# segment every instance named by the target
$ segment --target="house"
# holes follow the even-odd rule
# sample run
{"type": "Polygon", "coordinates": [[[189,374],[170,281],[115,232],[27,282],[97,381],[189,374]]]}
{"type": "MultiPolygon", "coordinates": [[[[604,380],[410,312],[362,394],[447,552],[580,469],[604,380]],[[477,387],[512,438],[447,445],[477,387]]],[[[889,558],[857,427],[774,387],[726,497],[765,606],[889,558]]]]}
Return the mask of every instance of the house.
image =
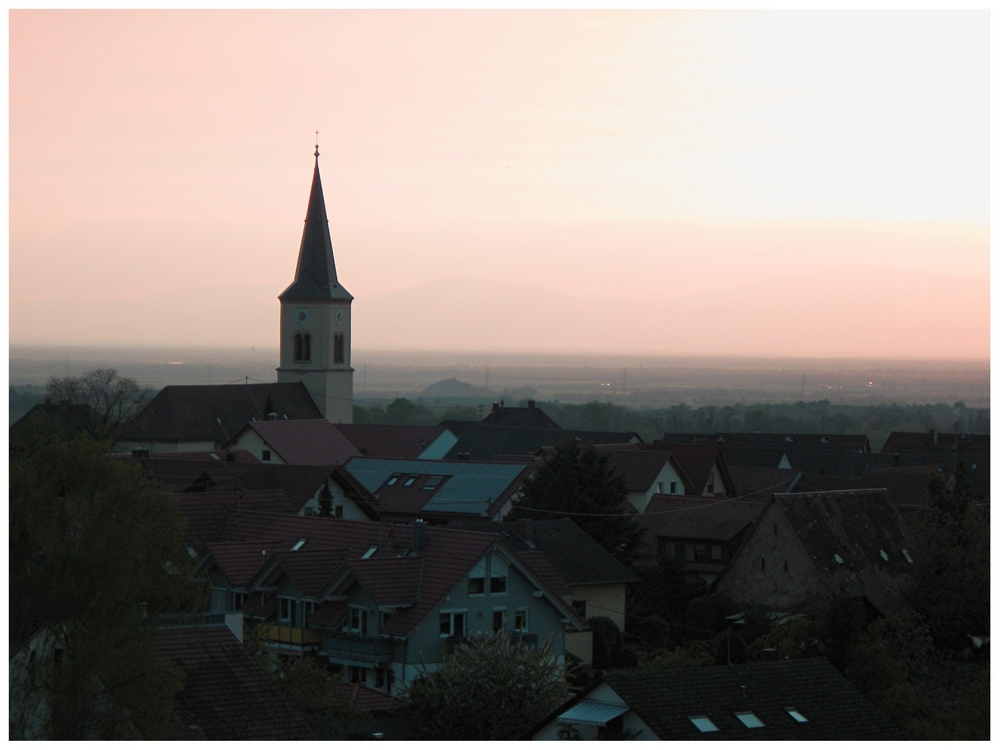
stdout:
{"type": "Polygon", "coordinates": [[[518,455],[531,456],[544,447],[551,446],[570,440],[577,440],[594,444],[641,443],[641,439],[635,432],[612,432],[567,430],[474,423],[463,430],[455,444],[444,457],[449,460],[463,459],[478,461],[489,461],[499,454],[510,456],[518,455]]]}
{"type": "Polygon", "coordinates": [[[733,481],[737,497],[742,499],[767,500],[775,493],[785,493],[793,491],[802,477],[802,472],[794,469],[788,469],[750,465],[740,465],[729,462],[728,466],[730,475],[733,481]]]}
{"type": "Polygon", "coordinates": [[[861,453],[871,453],[871,447],[866,435],[814,434],[782,433],[727,433],[715,432],[717,433],[665,433],[662,439],[663,443],[714,443],[725,447],[738,446],[776,446],[817,447],[832,446],[847,447],[861,453]]]}
{"type": "Polygon", "coordinates": [[[902,517],[883,489],[830,492],[776,494],[768,502],[745,537],[740,547],[713,585],[717,592],[735,601],[788,612],[814,601],[839,597],[863,599],[885,617],[902,607],[906,591],[913,583],[911,572],[914,558],[920,551],[909,549],[903,531],[902,517]]]}
{"type": "Polygon", "coordinates": [[[117,452],[131,452],[138,449],[154,452],[214,451],[220,448],[249,422],[266,420],[271,413],[281,420],[318,419],[323,417],[304,385],[297,383],[165,386],[125,427],[116,448],[117,452]]]}
{"type": "Polygon", "coordinates": [[[334,425],[322,419],[278,420],[270,418],[264,421],[252,421],[243,426],[222,448],[232,451],[242,450],[247,451],[264,463],[299,465],[328,466],[342,464],[352,457],[363,455],[334,425]]]}
{"type": "Polygon", "coordinates": [[[520,553],[536,550],[544,555],[570,588],[574,608],[585,619],[597,616],[607,617],[615,622],[622,631],[625,627],[625,606],[626,584],[640,580],[630,570],[600,546],[571,519],[553,520],[519,520],[513,523],[493,524],[462,524],[460,528],[497,533],[513,548],[520,553]]]}
{"type": "Polygon", "coordinates": [[[684,568],[696,583],[712,583],[729,563],[744,537],[767,503],[763,501],[743,500],[711,500],[686,496],[655,495],[644,512],[637,517],[647,530],[645,558],[650,563],[665,552],[683,563],[684,568]]]}
{"type": "Polygon", "coordinates": [[[457,441],[456,435],[445,426],[384,425],[375,424],[339,424],[334,426],[359,451],[359,455],[374,458],[398,458],[436,460],[442,459],[457,441]]]}
{"type": "Polygon", "coordinates": [[[18,429],[35,422],[54,426],[71,435],[83,433],[93,433],[100,421],[96,413],[90,405],[84,404],[70,404],[67,400],[55,404],[47,397],[44,403],[35,404],[27,412],[11,425],[10,430],[18,429]]]}
{"type": "Polygon", "coordinates": [[[628,493],[627,500],[641,514],[653,496],[659,494],[683,495],[694,491],[693,483],[672,453],[664,451],[639,450],[638,444],[612,445],[595,446],[610,457],[610,465],[615,471],[623,474],[626,480],[628,493]]]}
{"type": "Polygon", "coordinates": [[[182,729],[184,739],[217,740],[292,740],[315,739],[315,734],[282,690],[255,660],[219,615],[207,615],[197,624],[182,622],[162,627],[158,632],[159,652],[171,660],[185,673],[183,686],[176,696],[175,714],[182,729]]]}
{"type": "Polygon", "coordinates": [[[936,429],[923,433],[891,432],[884,445],[880,455],[892,461],[881,466],[907,467],[932,465],[942,472],[954,473],[961,463],[974,494],[983,499],[988,499],[990,495],[990,442],[988,434],[939,433],[936,429]]]}
{"type": "Polygon", "coordinates": [[[729,741],[762,740],[904,740],[903,733],[824,658],[817,658],[656,671],[610,672],[565,703],[530,732],[531,740],[581,739],[622,739],[691,741],[709,739],[729,741]]]}
{"type": "Polygon", "coordinates": [[[524,480],[532,472],[532,463],[528,461],[507,464],[466,461],[393,460],[362,457],[353,458],[344,465],[344,469],[375,498],[380,516],[387,520],[409,522],[421,517],[434,525],[458,521],[499,520],[508,512],[524,480]]]}
{"type": "Polygon", "coordinates": [[[408,526],[319,518],[247,513],[239,519],[225,519],[218,544],[210,545],[197,570],[211,581],[213,610],[241,609],[248,619],[261,622],[272,653],[295,657],[316,657],[340,670],[345,680],[393,695],[427,668],[432,670],[472,633],[504,631],[530,644],[551,637],[560,659],[576,647],[576,656],[589,663],[589,629],[573,608],[569,587],[541,552],[515,550],[498,535],[416,523],[408,526]]]}
{"type": "Polygon", "coordinates": [[[641,444],[639,450],[654,452],[669,452],[690,481],[684,494],[708,497],[733,497],[737,494],[729,472],[727,460],[719,446],[711,444],[689,443],[661,443],[641,444]]]}
{"type": "Polygon", "coordinates": [[[481,422],[482,424],[515,426],[548,429],[561,429],[558,424],[540,409],[536,407],[534,400],[528,400],[526,407],[506,407],[502,399],[500,402],[493,402],[491,412],[486,415],[481,422]]]}
{"type": "MultiPolygon", "coordinates": [[[[938,467],[931,465],[923,466],[905,466],[872,470],[857,478],[845,477],[804,475],[796,486],[797,492],[815,492],[875,488],[885,489],[894,505],[904,514],[926,508],[928,503],[927,484],[931,475],[939,472],[938,467]]],[[[949,471],[947,482],[954,482],[953,476],[949,471]]]]}

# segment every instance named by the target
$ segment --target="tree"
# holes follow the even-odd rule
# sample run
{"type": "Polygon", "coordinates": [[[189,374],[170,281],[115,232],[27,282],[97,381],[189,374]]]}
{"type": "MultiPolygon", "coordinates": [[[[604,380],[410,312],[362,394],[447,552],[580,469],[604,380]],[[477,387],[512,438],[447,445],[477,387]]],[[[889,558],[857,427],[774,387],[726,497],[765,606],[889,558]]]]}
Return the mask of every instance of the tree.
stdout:
{"type": "Polygon", "coordinates": [[[67,739],[129,737],[160,738],[170,736],[174,694],[182,682],[178,668],[157,653],[156,614],[204,610],[204,590],[189,584],[193,564],[184,547],[183,522],[170,492],[152,483],[137,464],[112,460],[107,455],[111,445],[80,435],[68,441],[52,431],[31,425],[11,436],[10,457],[10,620],[11,653],[17,652],[34,635],[45,634],[52,648],[39,655],[57,661],[48,678],[18,691],[21,707],[47,706],[37,728],[43,737],[67,739]]]}
{"type": "Polygon", "coordinates": [[[115,369],[106,368],[93,370],[83,375],[59,378],[52,375],[46,385],[46,395],[54,403],[66,402],[72,405],[88,406],[89,433],[99,438],[115,436],[119,428],[123,426],[149,401],[149,393],[141,388],[135,380],[119,375],[115,369]]]}
{"type": "Polygon", "coordinates": [[[677,622],[682,619],[686,608],[689,594],[684,584],[685,572],[682,563],[669,553],[664,552],[658,557],[656,566],[638,567],[633,571],[640,580],[628,584],[628,612],[634,618],[641,618],[653,616],[672,622],[677,622]]]}
{"type": "Polygon", "coordinates": [[[329,487],[329,484],[325,482],[320,490],[318,498],[318,507],[319,515],[324,516],[333,516],[333,497],[329,487]]]}
{"type": "Polygon", "coordinates": [[[568,516],[608,552],[627,565],[631,565],[640,551],[644,529],[632,513],[627,500],[627,487],[624,475],[610,468],[610,455],[599,452],[590,444],[581,445],[576,439],[559,444],[541,463],[533,475],[522,484],[521,495],[505,520],[511,521],[523,518],[555,519],[568,516]]]}
{"type": "Polygon", "coordinates": [[[493,635],[477,633],[447,658],[438,670],[432,671],[422,668],[421,675],[404,689],[402,715],[409,721],[412,739],[514,740],[522,738],[527,731],[562,703],[568,694],[563,665],[557,663],[550,640],[540,641],[536,648],[515,638],[508,631],[502,630],[493,635]]]}

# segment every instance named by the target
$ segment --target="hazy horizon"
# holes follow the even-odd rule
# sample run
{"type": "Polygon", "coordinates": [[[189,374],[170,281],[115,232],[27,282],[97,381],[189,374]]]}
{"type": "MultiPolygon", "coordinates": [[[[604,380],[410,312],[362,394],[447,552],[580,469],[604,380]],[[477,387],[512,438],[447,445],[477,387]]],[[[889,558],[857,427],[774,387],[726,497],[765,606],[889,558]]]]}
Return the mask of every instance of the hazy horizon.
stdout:
{"type": "Polygon", "coordinates": [[[319,130],[321,168],[339,279],[354,295],[354,354],[377,349],[699,356],[797,356],[980,360],[989,358],[989,14],[985,11],[14,11],[10,12],[10,344],[277,346],[279,294],[292,280],[311,174],[314,130],[319,130]]]}

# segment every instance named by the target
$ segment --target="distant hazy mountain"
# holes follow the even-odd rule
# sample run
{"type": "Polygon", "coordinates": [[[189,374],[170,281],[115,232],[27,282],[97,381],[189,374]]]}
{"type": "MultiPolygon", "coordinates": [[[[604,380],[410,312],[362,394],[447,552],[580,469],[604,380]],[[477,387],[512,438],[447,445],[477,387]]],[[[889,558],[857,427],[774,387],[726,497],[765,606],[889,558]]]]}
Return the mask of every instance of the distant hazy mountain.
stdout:
{"type": "Polygon", "coordinates": [[[511,284],[481,279],[439,280],[398,291],[355,300],[353,340],[371,348],[462,350],[633,352],[665,354],[710,354],[744,356],[775,356],[989,357],[989,280],[853,265],[822,275],[779,275],[768,281],[718,289],[711,293],[684,295],[671,286],[669,269],[664,270],[662,299],[590,299],[557,293],[535,283],[511,284]]]}
{"type": "Polygon", "coordinates": [[[447,378],[439,381],[422,390],[419,396],[427,398],[441,398],[483,397],[491,398],[494,394],[485,388],[466,383],[455,378],[447,378]]]}

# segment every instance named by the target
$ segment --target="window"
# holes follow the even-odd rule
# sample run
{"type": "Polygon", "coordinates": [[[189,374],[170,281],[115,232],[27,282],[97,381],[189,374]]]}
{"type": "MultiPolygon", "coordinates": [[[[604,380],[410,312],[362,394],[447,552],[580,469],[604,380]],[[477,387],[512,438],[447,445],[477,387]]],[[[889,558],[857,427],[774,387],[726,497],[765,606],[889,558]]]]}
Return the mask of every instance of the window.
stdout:
{"type": "Polygon", "coordinates": [[[295,600],[290,598],[280,597],[279,600],[279,613],[278,618],[279,622],[292,623],[295,611],[295,600]]]}
{"type": "Polygon", "coordinates": [[[492,623],[493,632],[496,633],[506,628],[506,609],[501,609],[499,610],[493,610],[492,623]]]}
{"type": "Polygon", "coordinates": [[[719,731],[717,726],[709,719],[705,716],[693,716],[688,718],[701,732],[705,733],[719,731]]]}
{"type": "Polygon", "coordinates": [[[234,610],[240,610],[245,603],[249,595],[245,593],[233,592],[233,600],[234,610]]]}
{"type": "Polygon", "coordinates": [[[721,561],[722,557],[722,545],[711,545],[711,559],[717,561],[721,561]]]}
{"type": "Polygon", "coordinates": [[[671,481],[670,484],[670,494],[677,494],[677,482],[675,481],[671,481]]]}
{"type": "Polygon", "coordinates": [[[293,338],[293,360],[296,362],[301,362],[303,358],[302,356],[303,344],[301,334],[296,333],[293,338]]]}
{"type": "Polygon", "coordinates": [[[416,480],[419,477],[416,475],[410,475],[404,483],[403,486],[409,487],[409,486],[413,485],[416,480]]]}
{"type": "Polygon", "coordinates": [[[385,486],[390,486],[395,485],[398,481],[401,475],[397,473],[391,476],[385,483],[385,486]]]}
{"type": "Polygon", "coordinates": [[[384,628],[387,622],[395,615],[397,610],[395,608],[391,608],[387,610],[379,610],[379,626],[380,630],[384,628]]]}
{"type": "Polygon", "coordinates": [[[368,613],[366,608],[361,607],[351,606],[349,609],[349,625],[348,630],[355,633],[366,634],[368,629],[367,626],[367,617],[368,613]]]}
{"type": "Polygon", "coordinates": [[[485,559],[475,566],[469,574],[468,583],[468,595],[481,595],[485,593],[485,578],[486,574],[485,559]]]}
{"type": "Polygon", "coordinates": [[[663,482],[657,482],[656,485],[656,491],[659,495],[663,493],[663,482]]]}
{"type": "Polygon", "coordinates": [[[270,462],[271,460],[271,451],[269,450],[262,450],[262,461],[266,462],[270,462]]]}
{"type": "Polygon", "coordinates": [[[335,334],[333,339],[334,345],[334,363],[344,363],[344,334],[335,334]]]}
{"type": "Polygon", "coordinates": [[[444,477],[442,476],[430,476],[426,481],[421,490],[432,490],[438,487],[439,484],[443,481],[444,477]]]}
{"type": "Polygon", "coordinates": [[[765,726],[763,722],[751,712],[736,712],[735,715],[747,728],[759,728],[765,726]]]}
{"type": "Polygon", "coordinates": [[[491,555],[490,580],[490,594],[499,594],[506,593],[507,589],[508,564],[497,555],[491,555]]]}
{"type": "Polygon", "coordinates": [[[465,635],[465,612],[442,612],[440,615],[440,632],[441,636],[455,636],[460,637],[465,635]]]}
{"type": "Polygon", "coordinates": [[[674,542],[669,542],[659,538],[658,543],[659,549],[659,553],[662,554],[666,553],[676,558],[676,546],[674,542]]]}
{"type": "Polygon", "coordinates": [[[376,546],[372,546],[362,555],[362,559],[368,559],[377,551],[378,547],[376,546]]]}
{"type": "Polygon", "coordinates": [[[366,684],[367,680],[367,668],[363,667],[353,666],[350,669],[350,682],[355,683],[366,684]]]}
{"type": "Polygon", "coordinates": [[[518,609],[515,614],[514,627],[514,631],[528,631],[528,609],[518,609]]]}
{"type": "Polygon", "coordinates": [[[302,359],[307,362],[311,361],[311,337],[309,334],[305,334],[303,338],[303,347],[302,345],[303,354],[302,359]]]}
{"type": "Polygon", "coordinates": [[[784,572],[788,572],[788,570],[789,570],[787,561],[784,561],[784,572]]]}
{"type": "Polygon", "coordinates": [[[336,505],[334,509],[334,517],[339,518],[344,518],[344,505],[336,505]]]}
{"type": "Polygon", "coordinates": [[[765,569],[765,560],[763,557],[761,560],[761,570],[764,571],[765,569]]]}
{"type": "Polygon", "coordinates": [[[693,547],[695,548],[694,555],[695,560],[699,561],[706,560],[708,556],[707,551],[707,546],[704,544],[697,544],[693,547]]]}
{"type": "Polygon", "coordinates": [[[800,723],[804,723],[808,722],[808,719],[794,708],[792,707],[786,707],[785,710],[796,722],[800,723]]]}
{"type": "Polygon", "coordinates": [[[291,549],[292,551],[296,551],[302,548],[305,543],[306,543],[307,539],[299,539],[291,549]]]}
{"type": "Polygon", "coordinates": [[[386,681],[386,670],[382,668],[374,668],[375,675],[374,686],[377,688],[384,688],[386,681]]]}

